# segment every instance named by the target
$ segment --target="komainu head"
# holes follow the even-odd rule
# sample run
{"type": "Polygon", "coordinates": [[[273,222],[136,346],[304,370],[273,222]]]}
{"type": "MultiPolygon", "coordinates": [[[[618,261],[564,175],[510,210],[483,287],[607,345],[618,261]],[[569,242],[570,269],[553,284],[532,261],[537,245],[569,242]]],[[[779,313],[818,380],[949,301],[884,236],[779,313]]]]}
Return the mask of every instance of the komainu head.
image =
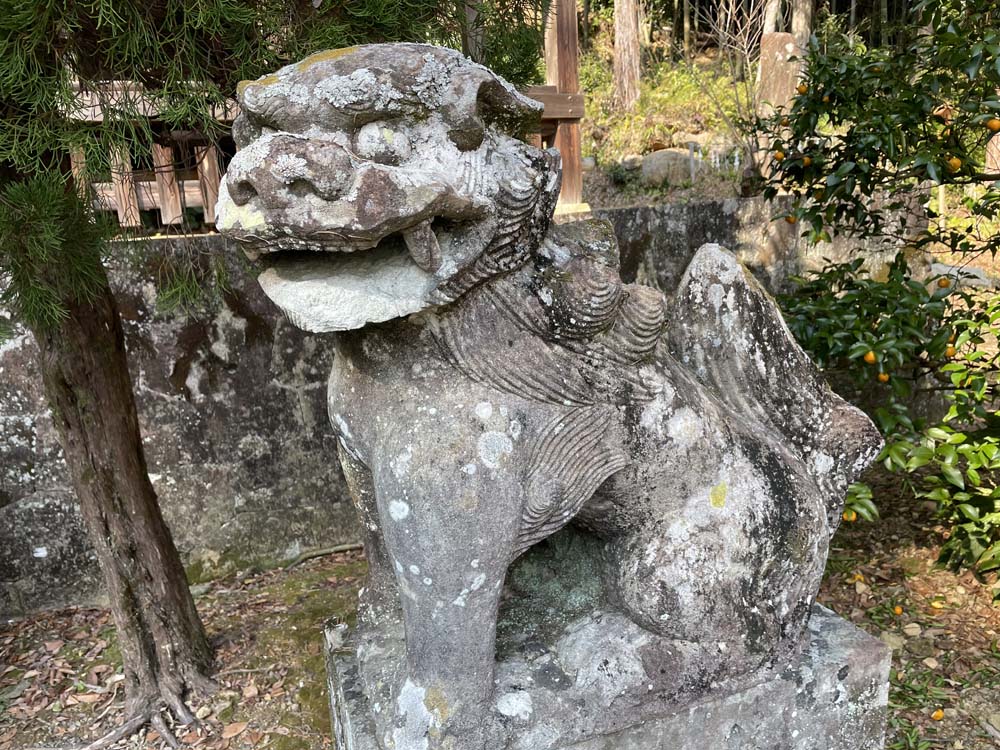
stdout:
{"type": "Polygon", "coordinates": [[[559,188],[559,164],[556,152],[539,150],[519,139],[537,124],[542,105],[522,95],[497,75],[452,50],[419,44],[384,44],[321,52],[239,88],[241,112],[233,126],[238,152],[230,165],[218,202],[217,227],[267,266],[259,279],[266,293],[301,327],[313,331],[348,330],[406,315],[453,300],[481,282],[523,264],[546,232],[559,188]]]}

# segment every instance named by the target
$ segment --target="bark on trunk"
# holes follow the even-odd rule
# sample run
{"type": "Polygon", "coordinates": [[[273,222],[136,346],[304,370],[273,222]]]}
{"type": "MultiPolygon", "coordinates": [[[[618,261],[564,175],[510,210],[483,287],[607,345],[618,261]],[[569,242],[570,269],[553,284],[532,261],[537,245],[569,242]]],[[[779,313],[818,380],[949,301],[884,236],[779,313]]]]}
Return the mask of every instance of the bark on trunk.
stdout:
{"type": "Polygon", "coordinates": [[[40,351],[40,363],[45,389],[90,540],[97,555],[111,605],[124,666],[128,713],[148,715],[166,704],[183,723],[191,718],[182,698],[189,690],[207,687],[212,654],[186,582],[184,570],[168,529],[162,517],[147,472],[119,315],[103,267],[98,267],[101,278],[100,293],[92,301],[69,303],[69,315],[56,329],[34,331],[40,351]]]}
{"type": "Polygon", "coordinates": [[[805,50],[807,46],[812,29],[813,14],[814,8],[814,0],[792,0],[792,33],[800,50],[805,50]]]}
{"type": "Polygon", "coordinates": [[[780,26],[781,18],[782,0],[766,0],[764,8],[764,15],[762,33],[775,33],[781,31],[780,26]]]}
{"type": "Polygon", "coordinates": [[[638,11],[635,0],[615,0],[614,7],[615,30],[614,39],[614,79],[616,99],[620,108],[628,110],[633,108],[639,97],[640,65],[640,48],[638,26],[638,11]]]}

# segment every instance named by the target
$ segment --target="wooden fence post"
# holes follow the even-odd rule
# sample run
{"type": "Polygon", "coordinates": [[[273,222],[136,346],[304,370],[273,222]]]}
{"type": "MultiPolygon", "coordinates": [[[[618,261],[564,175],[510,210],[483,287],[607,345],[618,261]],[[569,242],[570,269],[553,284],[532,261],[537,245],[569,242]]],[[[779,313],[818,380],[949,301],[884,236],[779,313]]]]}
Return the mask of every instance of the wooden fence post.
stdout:
{"type": "MultiPolygon", "coordinates": [[[[578,59],[578,37],[576,0],[554,0],[553,5],[555,20],[554,25],[550,14],[549,25],[555,29],[554,35],[547,29],[545,57],[547,82],[558,87],[559,93],[579,94],[578,59]]],[[[578,204],[582,202],[582,148],[579,120],[558,123],[555,136],[555,144],[562,158],[562,182],[560,201],[565,204],[578,204]]]]}
{"type": "Polygon", "coordinates": [[[159,196],[159,208],[162,224],[167,225],[181,224],[183,215],[181,197],[176,174],[174,169],[173,148],[153,142],[152,149],[155,179],[159,196]]]}
{"type": "Polygon", "coordinates": [[[113,192],[120,224],[124,227],[136,227],[141,226],[141,221],[133,171],[130,157],[126,149],[119,149],[112,156],[112,176],[113,192]]]}
{"type": "Polygon", "coordinates": [[[218,153],[214,145],[196,146],[194,150],[197,162],[197,174],[199,186],[201,193],[205,224],[215,224],[215,212],[221,178],[218,153]]]}

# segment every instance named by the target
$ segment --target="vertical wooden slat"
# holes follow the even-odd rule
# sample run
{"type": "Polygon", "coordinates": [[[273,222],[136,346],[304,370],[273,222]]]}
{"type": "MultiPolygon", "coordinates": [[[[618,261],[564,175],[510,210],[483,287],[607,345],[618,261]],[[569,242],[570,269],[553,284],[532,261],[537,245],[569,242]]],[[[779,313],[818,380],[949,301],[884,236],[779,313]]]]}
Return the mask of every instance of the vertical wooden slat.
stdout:
{"type": "Polygon", "coordinates": [[[78,147],[73,147],[70,151],[70,164],[71,172],[77,192],[82,198],[86,198],[88,186],[86,180],[86,165],[84,151],[78,147]]]}
{"type": "MultiPolygon", "coordinates": [[[[563,93],[579,93],[578,60],[578,32],[576,6],[576,0],[556,0],[557,8],[556,26],[558,41],[558,90],[563,93]]],[[[563,166],[562,184],[560,198],[563,203],[577,204],[582,202],[582,158],[580,126],[578,121],[558,123],[555,144],[561,155],[563,166]]]]}
{"type": "Polygon", "coordinates": [[[152,150],[155,177],[159,198],[159,208],[162,224],[167,225],[178,224],[182,222],[182,203],[176,173],[174,168],[173,149],[169,146],[153,143],[152,150]]]}
{"type": "Polygon", "coordinates": [[[124,227],[136,227],[141,225],[139,207],[135,187],[135,181],[130,157],[126,149],[116,150],[112,155],[112,180],[117,212],[120,224],[124,227]]]}
{"type": "Polygon", "coordinates": [[[194,150],[197,162],[197,174],[204,210],[204,224],[215,224],[215,211],[221,178],[218,154],[214,145],[196,146],[194,150]]]}

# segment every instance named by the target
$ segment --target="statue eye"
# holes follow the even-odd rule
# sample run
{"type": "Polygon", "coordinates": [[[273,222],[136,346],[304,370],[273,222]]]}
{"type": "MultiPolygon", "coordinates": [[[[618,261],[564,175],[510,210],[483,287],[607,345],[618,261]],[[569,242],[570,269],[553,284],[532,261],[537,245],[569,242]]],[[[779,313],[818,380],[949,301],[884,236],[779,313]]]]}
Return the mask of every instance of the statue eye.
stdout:
{"type": "Polygon", "coordinates": [[[412,151],[409,139],[405,133],[383,122],[373,122],[365,125],[357,131],[354,140],[355,151],[362,158],[382,164],[397,165],[408,159],[412,151]]]}

